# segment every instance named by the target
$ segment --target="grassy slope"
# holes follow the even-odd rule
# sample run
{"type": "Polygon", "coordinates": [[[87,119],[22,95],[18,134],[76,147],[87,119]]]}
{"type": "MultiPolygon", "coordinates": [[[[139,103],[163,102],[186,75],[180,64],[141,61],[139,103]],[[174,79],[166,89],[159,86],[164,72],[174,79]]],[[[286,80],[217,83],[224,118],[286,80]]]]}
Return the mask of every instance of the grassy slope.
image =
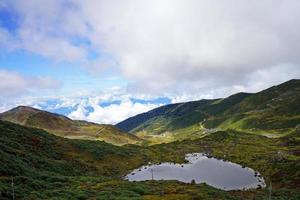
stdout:
{"type": "Polygon", "coordinates": [[[300,124],[300,80],[292,80],[282,84],[254,94],[240,93],[233,95],[224,99],[208,100],[203,100],[191,102],[175,104],[164,106],[148,112],[126,120],[117,124],[117,127],[126,129],[135,134],[148,140],[152,143],[171,142],[169,141],[180,140],[187,138],[199,138],[217,130],[221,130],[234,129],[240,131],[254,133],[272,137],[281,137],[295,130],[295,127],[300,124]]]}
{"type": "Polygon", "coordinates": [[[104,141],[118,145],[128,144],[132,143],[136,143],[141,140],[133,135],[129,134],[123,132],[117,128],[111,125],[103,125],[81,121],[72,120],[64,116],[52,113],[47,112],[32,108],[28,107],[20,106],[4,113],[0,114],[0,119],[12,122],[31,127],[40,128],[45,130],[55,135],[62,136],[68,138],[76,139],[80,139],[97,140],[104,141]]]}
{"type": "Polygon", "coordinates": [[[245,99],[227,110],[221,115],[213,117],[204,123],[209,127],[219,127],[224,129],[231,128],[250,131],[251,132],[256,132],[262,130],[267,133],[284,134],[294,130],[294,129],[300,122],[300,80],[292,80],[283,84],[269,88],[269,89],[262,91],[245,99]]]}
{"type": "Polygon", "coordinates": [[[145,147],[132,145],[127,145],[120,147],[98,141],[78,140],[71,140],[51,135],[42,130],[24,127],[12,123],[0,121],[0,195],[1,199],[11,199],[11,176],[14,176],[15,188],[17,199],[23,198],[28,199],[253,199],[254,195],[258,200],[267,197],[267,189],[261,189],[244,192],[240,191],[226,192],[211,188],[203,184],[199,185],[184,184],[174,181],[157,181],[137,182],[133,183],[121,180],[122,176],[131,170],[149,162],[156,163],[165,161],[176,162],[184,162],[184,154],[194,152],[208,152],[217,157],[224,158],[260,171],[267,181],[271,180],[273,187],[273,199],[300,199],[299,149],[300,143],[299,133],[294,132],[287,137],[272,139],[260,136],[233,131],[213,133],[206,137],[199,139],[145,147]]]}

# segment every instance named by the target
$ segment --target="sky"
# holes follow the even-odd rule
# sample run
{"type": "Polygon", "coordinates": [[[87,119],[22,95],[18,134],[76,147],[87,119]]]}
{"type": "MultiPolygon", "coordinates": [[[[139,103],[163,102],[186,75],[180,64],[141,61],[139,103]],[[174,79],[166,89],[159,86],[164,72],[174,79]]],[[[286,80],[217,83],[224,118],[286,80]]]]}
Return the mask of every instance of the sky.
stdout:
{"type": "Polygon", "coordinates": [[[73,119],[80,119],[100,123],[109,123],[114,124],[139,113],[144,112],[165,104],[201,99],[222,98],[238,92],[255,92],[300,76],[300,0],[258,0],[246,1],[227,0],[221,1],[211,0],[43,0],[0,0],[0,113],[19,105],[26,105],[65,115],[73,119]]]}

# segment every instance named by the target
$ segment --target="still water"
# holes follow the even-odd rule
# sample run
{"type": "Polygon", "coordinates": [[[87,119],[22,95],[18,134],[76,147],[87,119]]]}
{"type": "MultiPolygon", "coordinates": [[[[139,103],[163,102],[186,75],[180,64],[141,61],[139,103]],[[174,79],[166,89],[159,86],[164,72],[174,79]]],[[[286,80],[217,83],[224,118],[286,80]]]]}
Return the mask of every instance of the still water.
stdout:
{"type": "Polygon", "coordinates": [[[240,190],[245,189],[256,188],[260,186],[265,188],[265,183],[263,177],[257,172],[249,168],[230,162],[221,160],[214,158],[210,158],[205,155],[201,153],[195,153],[191,154],[186,154],[186,160],[190,162],[184,164],[180,164],[168,163],[156,164],[144,166],[134,170],[124,178],[130,181],[160,180],[177,180],[182,182],[189,183],[193,180],[197,183],[205,183],[216,188],[227,190],[240,190]]]}

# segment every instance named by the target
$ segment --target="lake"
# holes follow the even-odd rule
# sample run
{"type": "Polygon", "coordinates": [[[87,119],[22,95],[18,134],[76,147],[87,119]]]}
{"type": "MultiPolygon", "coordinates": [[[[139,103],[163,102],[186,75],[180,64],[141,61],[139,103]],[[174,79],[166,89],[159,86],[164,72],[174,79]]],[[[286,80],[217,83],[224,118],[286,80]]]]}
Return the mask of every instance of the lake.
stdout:
{"type": "Polygon", "coordinates": [[[231,162],[209,157],[204,154],[200,153],[194,153],[192,154],[186,154],[186,160],[190,162],[184,164],[168,163],[155,164],[143,166],[130,172],[125,178],[130,181],[160,180],[177,180],[182,182],[189,183],[193,180],[197,183],[205,183],[216,188],[224,190],[235,190],[250,189],[260,187],[265,187],[265,183],[263,177],[257,172],[250,168],[239,165],[231,162]]]}

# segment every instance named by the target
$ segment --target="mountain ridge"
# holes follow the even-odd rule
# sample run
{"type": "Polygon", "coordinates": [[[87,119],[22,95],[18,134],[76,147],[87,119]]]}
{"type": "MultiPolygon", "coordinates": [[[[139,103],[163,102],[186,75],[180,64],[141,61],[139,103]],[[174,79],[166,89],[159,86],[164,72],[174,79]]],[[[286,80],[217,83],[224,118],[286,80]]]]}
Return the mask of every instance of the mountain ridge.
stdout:
{"type": "Polygon", "coordinates": [[[193,101],[167,105],[156,108],[147,112],[132,117],[116,124],[118,128],[147,139],[155,138],[164,142],[196,137],[201,137],[212,131],[232,129],[260,134],[270,137],[279,137],[285,135],[294,130],[297,125],[300,124],[300,79],[293,79],[286,82],[271,87],[256,93],[239,93],[231,95],[225,98],[193,101]],[[170,139],[164,140],[166,135],[170,139]]]}
{"type": "Polygon", "coordinates": [[[0,113],[0,120],[7,121],[26,126],[28,127],[39,128],[49,132],[55,135],[73,139],[101,140],[118,145],[136,143],[141,140],[135,136],[122,131],[112,125],[100,124],[79,120],[73,120],[63,115],[58,114],[49,112],[26,106],[19,106],[5,112],[0,113]]]}

